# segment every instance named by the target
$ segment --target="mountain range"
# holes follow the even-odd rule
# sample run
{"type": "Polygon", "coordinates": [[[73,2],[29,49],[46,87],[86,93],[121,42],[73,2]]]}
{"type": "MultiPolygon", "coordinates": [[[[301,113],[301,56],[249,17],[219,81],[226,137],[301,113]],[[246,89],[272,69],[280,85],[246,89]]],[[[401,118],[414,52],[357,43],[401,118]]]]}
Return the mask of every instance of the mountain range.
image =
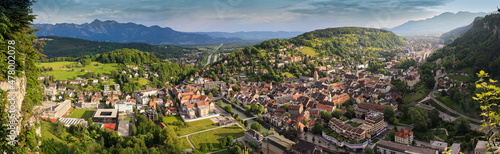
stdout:
{"type": "Polygon", "coordinates": [[[446,12],[436,16],[423,20],[413,21],[409,21],[403,24],[390,29],[388,29],[399,35],[412,34],[441,34],[447,32],[456,28],[468,25],[477,17],[482,17],[490,13],[478,12],[480,13],[462,12],[464,11],[455,13],[446,12]]]}
{"type": "Polygon", "coordinates": [[[168,27],[151,26],[149,27],[139,24],[133,23],[119,23],[113,20],[101,21],[96,18],[93,22],[81,24],[68,23],[48,24],[35,24],[31,26],[34,28],[41,28],[36,34],[38,36],[50,36],[69,37],[95,41],[101,41],[125,43],[133,42],[140,43],[145,43],[157,45],[190,45],[211,44],[247,42],[258,40],[275,39],[290,38],[298,35],[304,32],[286,32],[282,31],[274,32],[263,31],[245,32],[225,33],[227,32],[182,32],[174,30],[168,27]]]}

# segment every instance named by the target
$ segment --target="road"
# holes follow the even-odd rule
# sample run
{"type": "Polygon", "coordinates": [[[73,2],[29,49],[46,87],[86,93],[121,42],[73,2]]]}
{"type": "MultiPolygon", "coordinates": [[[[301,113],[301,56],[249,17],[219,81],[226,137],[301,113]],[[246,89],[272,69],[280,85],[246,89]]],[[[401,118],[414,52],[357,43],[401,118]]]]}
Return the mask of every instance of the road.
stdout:
{"type": "MultiPolygon", "coordinates": [[[[435,99],[434,93],[438,92],[437,91],[438,79],[447,75],[447,73],[446,72],[442,73],[440,72],[442,71],[438,70],[437,75],[434,77],[436,82],[432,91],[423,99],[417,103],[423,106],[427,106],[426,105],[422,103],[430,99],[432,100],[442,107],[450,112],[463,117],[471,121],[482,123],[482,121],[478,119],[472,118],[455,111],[439,101],[440,100],[435,99]]],[[[444,120],[449,121],[453,121],[457,118],[455,117],[440,111],[440,117],[444,120]]],[[[480,131],[484,132],[488,131],[486,130],[488,129],[480,130],[481,127],[479,125],[473,124],[471,123],[470,125],[472,130],[480,131]]]]}
{"type": "Polygon", "coordinates": [[[209,64],[210,64],[211,61],[210,60],[212,56],[223,44],[222,42],[221,45],[215,49],[212,53],[213,54],[210,54],[207,60],[207,64],[206,62],[205,66],[209,64]]]}

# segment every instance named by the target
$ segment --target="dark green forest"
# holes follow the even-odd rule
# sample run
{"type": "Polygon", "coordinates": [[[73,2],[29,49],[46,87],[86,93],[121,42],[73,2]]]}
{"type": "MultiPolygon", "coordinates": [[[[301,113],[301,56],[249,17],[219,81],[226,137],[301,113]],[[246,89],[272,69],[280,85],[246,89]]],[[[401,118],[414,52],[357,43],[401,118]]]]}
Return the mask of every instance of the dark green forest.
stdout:
{"type": "Polygon", "coordinates": [[[100,54],[119,49],[125,48],[136,49],[147,52],[154,53],[155,56],[162,59],[169,58],[179,58],[185,54],[200,51],[194,48],[190,48],[174,46],[167,45],[167,46],[152,45],[144,43],[120,43],[100,41],[93,41],[75,38],[62,37],[52,36],[45,36],[42,38],[54,39],[52,40],[43,40],[46,44],[43,49],[44,49],[43,53],[47,56],[48,59],[61,56],[68,57],[79,57],[87,55],[93,55],[100,54]]]}
{"type": "Polygon", "coordinates": [[[488,72],[494,77],[498,77],[500,74],[500,32],[498,27],[500,26],[500,14],[490,14],[481,19],[475,20],[471,29],[467,31],[464,35],[456,39],[445,47],[439,50],[434,54],[428,58],[428,61],[434,61],[442,57],[442,65],[448,69],[452,69],[459,70],[467,68],[472,68],[474,71],[469,73],[479,72],[481,70],[488,72]],[[455,55],[455,62],[453,62],[453,55],[455,55]]]}

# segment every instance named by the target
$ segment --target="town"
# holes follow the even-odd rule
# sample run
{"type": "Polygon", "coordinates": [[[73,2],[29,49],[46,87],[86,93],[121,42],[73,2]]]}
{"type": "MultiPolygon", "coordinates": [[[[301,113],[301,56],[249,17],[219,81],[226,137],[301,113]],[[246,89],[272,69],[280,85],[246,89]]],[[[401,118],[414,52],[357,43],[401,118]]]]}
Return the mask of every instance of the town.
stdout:
{"type": "MultiPolygon", "coordinates": [[[[268,69],[252,68],[249,59],[243,57],[232,59],[224,57],[214,58],[215,65],[195,74],[178,85],[167,84],[162,88],[150,88],[132,91],[122,91],[119,84],[109,85],[110,76],[104,75],[87,78],[78,77],[72,80],[55,80],[50,76],[39,77],[45,84],[43,102],[41,106],[37,106],[37,111],[45,120],[64,123],[67,127],[80,124],[86,126],[91,122],[109,130],[117,132],[119,136],[128,137],[136,135],[137,116],[142,115],[162,128],[171,124],[178,137],[183,139],[185,152],[199,150],[203,152],[213,151],[217,152],[226,150],[220,147],[207,146],[194,138],[200,138],[199,134],[230,128],[241,130],[232,133],[235,141],[252,148],[254,152],[267,153],[341,153],[364,152],[376,150],[380,153],[398,153],[402,152],[423,153],[440,153],[447,150],[450,145],[453,153],[460,152],[460,143],[447,144],[442,137],[428,141],[418,141],[411,129],[417,126],[402,119],[406,113],[401,113],[403,99],[401,89],[397,89],[395,84],[403,84],[405,89],[414,90],[424,85],[417,66],[401,67],[404,62],[423,63],[429,54],[441,46],[437,43],[430,43],[423,41],[411,41],[414,45],[408,44],[401,48],[402,52],[393,56],[374,58],[363,64],[357,64],[350,62],[353,57],[344,59],[334,57],[317,59],[309,55],[299,54],[304,47],[292,44],[280,49],[276,54],[279,58],[269,60],[279,74],[292,64],[299,64],[306,60],[313,61],[321,61],[322,66],[313,67],[313,76],[285,77],[282,83],[259,81],[255,82],[249,81],[247,75],[264,74],[269,73],[268,69]],[[240,62],[244,65],[239,69],[220,70],[216,66],[232,64],[234,60],[240,62]],[[372,62],[384,64],[377,72],[386,72],[381,75],[368,71],[372,62]],[[102,85],[102,89],[84,90],[89,85],[102,85]],[[412,51],[413,46],[419,46],[420,52],[412,51]],[[220,75],[208,77],[213,71],[220,75]]],[[[140,66],[128,66],[119,72],[129,78],[143,78],[148,79],[150,75],[159,76],[146,65],[140,66]]],[[[451,80],[443,73],[436,84],[440,89],[436,93],[440,94],[454,86],[466,90],[463,81],[458,87],[456,80],[451,80]]],[[[429,104],[428,98],[420,98],[412,105],[429,111],[436,108],[429,104]]],[[[456,119],[445,111],[441,111],[437,116],[449,121],[456,119]]],[[[478,142],[475,149],[484,149],[485,142],[478,142]]],[[[251,63],[260,63],[262,59],[255,58],[251,63]]],[[[462,71],[456,75],[467,76],[462,71]]],[[[476,124],[474,130],[480,128],[476,124]]]]}

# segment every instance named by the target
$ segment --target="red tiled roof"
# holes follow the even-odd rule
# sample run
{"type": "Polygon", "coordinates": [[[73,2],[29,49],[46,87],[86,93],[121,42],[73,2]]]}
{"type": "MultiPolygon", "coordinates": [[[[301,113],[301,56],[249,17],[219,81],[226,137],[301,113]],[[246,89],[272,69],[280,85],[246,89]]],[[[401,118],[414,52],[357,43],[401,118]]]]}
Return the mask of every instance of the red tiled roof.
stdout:
{"type": "Polygon", "coordinates": [[[326,105],[319,103],[317,104],[317,108],[323,109],[328,111],[332,111],[333,109],[333,107],[331,106],[326,105]]]}
{"type": "Polygon", "coordinates": [[[116,126],[116,124],[112,123],[104,123],[103,126],[103,128],[107,128],[109,130],[114,131],[116,126]]]}
{"type": "Polygon", "coordinates": [[[398,131],[395,135],[403,138],[407,138],[413,134],[413,132],[405,129],[402,129],[398,131]]]}

